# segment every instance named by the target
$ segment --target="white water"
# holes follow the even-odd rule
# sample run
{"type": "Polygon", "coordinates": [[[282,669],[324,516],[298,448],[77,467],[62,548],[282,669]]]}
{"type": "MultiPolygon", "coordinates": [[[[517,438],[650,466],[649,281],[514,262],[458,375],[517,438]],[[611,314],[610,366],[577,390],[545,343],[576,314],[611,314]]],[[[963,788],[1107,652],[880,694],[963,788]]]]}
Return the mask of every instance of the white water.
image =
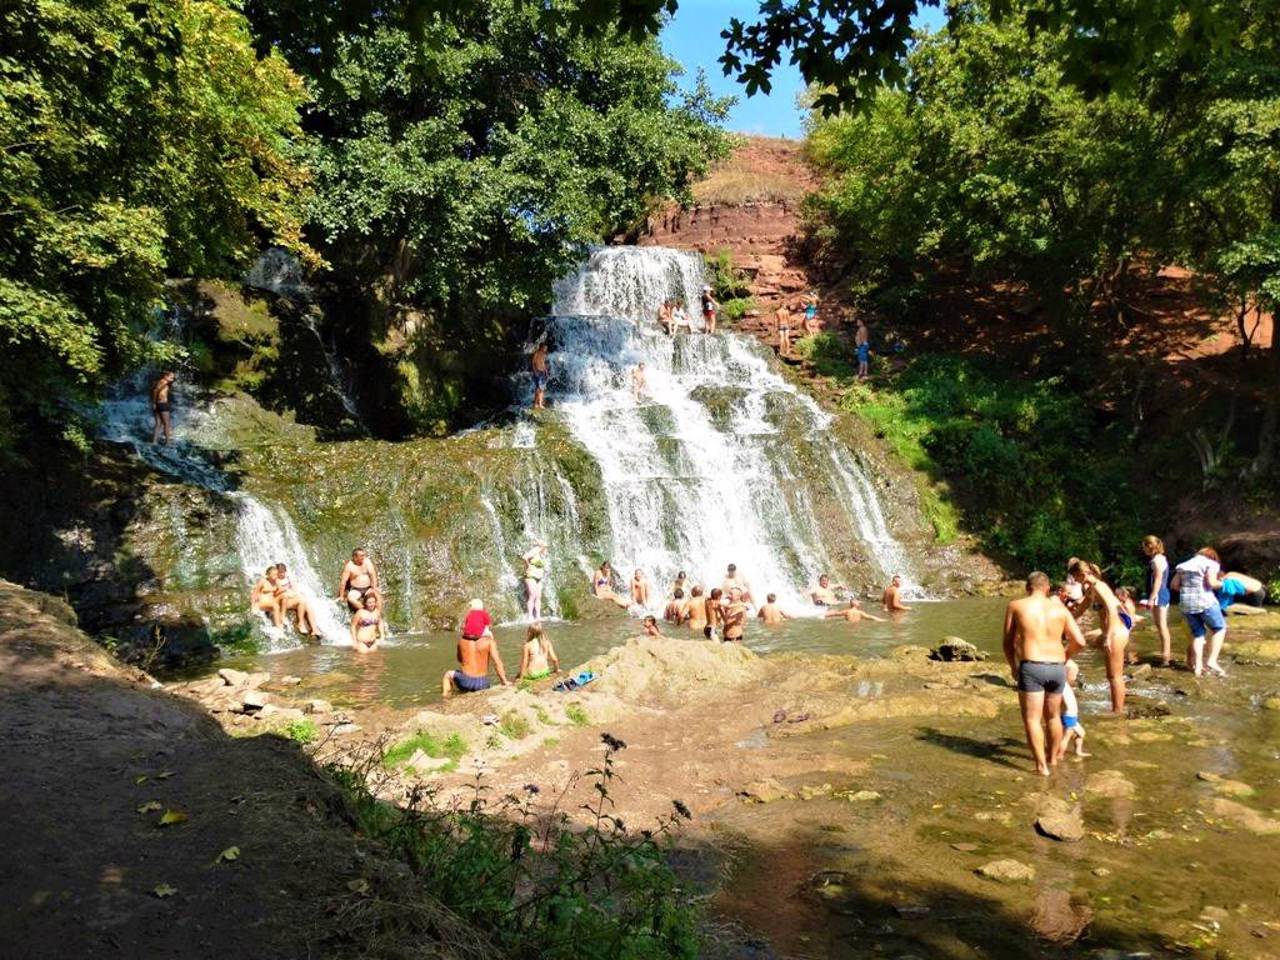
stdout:
{"type": "Polygon", "coordinates": [[[718,585],[731,561],[750,580],[756,600],[773,591],[790,607],[806,606],[808,589],[832,563],[808,495],[792,468],[796,443],[812,445],[830,488],[883,576],[910,573],[903,550],[890,534],[873,486],[852,455],[825,432],[832,419],[773,371],[768,351],[752,339],[732,334],[666,336],[655,322],[660,302],[674,296],[697,316],[704,268],[698,255],[661,248],[612,247],[596,251],[578,271],[556,283],[555,318],[548,323],[552,349],[551,403],[601,468],[612,536],[612,564],[626,582],[637,566],[649,576],[656,608],[678,570],[686,570],[695,582],[718,585]],[[637,397],[632,389],[631,370],[643,362],[647,388],[637,397]]]}
{"type": "MultiPolygon", "coordinates": [[[[143,371],[115,387],[99,407],[99,435],[107,441],[130,446],[136,455],[154,469],[193,485],[230,497],[237,511],[237,549],[245,579],[245,607],[249,608],[249,590],[270,563],[285,562],[296,587],[308,602],[326,644],[350,645],[349,629],[343,618],[344,614],[316,574],[293,523],[283,510],[270,507],[246,492],[233,491],[229,478],[213,461],[202,441],[216,433],[214,409],[201,394],[187,387],[180,375],[171,391],[173,436],[169,443],[153,443],[149,391],[154,372],[143,371]]],[[[273,650],[299,645],[287,632],[263,627],[273,650]]]]}

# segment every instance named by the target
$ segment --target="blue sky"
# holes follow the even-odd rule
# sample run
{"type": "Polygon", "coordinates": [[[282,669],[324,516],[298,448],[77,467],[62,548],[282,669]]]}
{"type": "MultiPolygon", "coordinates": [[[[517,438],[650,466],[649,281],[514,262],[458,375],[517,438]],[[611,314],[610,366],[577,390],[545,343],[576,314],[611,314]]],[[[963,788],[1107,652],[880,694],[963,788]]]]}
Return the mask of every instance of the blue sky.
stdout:
{"type": "MultiPolygon", "coordinates": [[[[699,65],[705,69],[713,90],[718,95],[736,95],[739,100],[727,122],[728,129],[738,132],[798,138],[803,135],[802,114],[797,105],[797,96],[803,89],[803,82],[795,68],[786,63],[787,54],[773,75],[773,88],[768,97],[761,94],[748,98],[742,88],[730,77],[725,77],[717,59],[723,51],[724,42],[719,35],[734,15],[745,21],[754,20],[758,10],[758,0],[681,0],[678,12],[660,37],[667,55],[683,63],[687,72],[682,83],[691,84],[699,65]]],[[[942,23],[943,15],[940,8],[926,8],[917,19],[918,24],[934,28],[942,23]]]]}

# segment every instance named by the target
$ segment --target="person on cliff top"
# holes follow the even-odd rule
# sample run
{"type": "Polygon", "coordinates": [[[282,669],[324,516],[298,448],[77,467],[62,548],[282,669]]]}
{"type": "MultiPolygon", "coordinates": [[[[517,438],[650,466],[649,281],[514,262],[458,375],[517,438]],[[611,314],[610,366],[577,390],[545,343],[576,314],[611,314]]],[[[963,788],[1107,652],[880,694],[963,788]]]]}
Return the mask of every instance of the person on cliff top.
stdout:
{"type": "Polygon", "coordinates": [[[747,579],[739,573],[735,564],[731,563],[727,566],[726,575],[720,587],[721,591],[726,595],[735,588],[741,593],[743,601],[748,604],[752,603],[751,586],[747,579]]]}
{"type": "Polygon", "coordinates": [[[633,398],[638,404],[647,390],[645,365],[643,361],[637,364],[631,371],[631,383],[633,398]]]}
{"type": "Polygon", "coordinates": [[[1105,655],[1106,671],[1110,687],[1112,712],[1117,715],[1123,714],[1126,692],[1124,675],[1125,655],[1133,622],[1131,616],[1123,610],[1115,593],[1102,578],[1101,571],[1095,564],[1078,559],[1069,571],[1084,590],[1083,609],[1100,608],[1102,617],[1099,641],[1105,655]]]}
{"type": "Polygon", "coordinates": [[[838,602],[835,590],[848,590],[844,584],[832,585],[828,574],[824,573],[819,576],[817,585],[810,593],[811,601],[818,606],[835,606],[838,602]]]}
{"type": "Polygon", "coordinates": [[[677,587],[671,599],[666,606],[663,619],[668,622],[678,626],[682,625],[689,617],[689,605],[682,588],[677,587]]]}
{"type": "Polygon", "coordinates": [[[723,629],[721,638],[723,642],[742,642],[747,618],[747,607],[741,590],[735,587],[728,590],[727,601],[721,605],[720,615],[723,629]]]}
{"type": "Polygon", "coordinates": [[[473,599],[464,618],[457,647],[457,659],[462,669],[445,671],[442,678],[442,697],[448,697],[454,692],[477,692],[490,688],[488,673],[491,661],[501,684],[505,686],[509,684],[496,642],[491,631],[492,619],[485,609],[482,600],[473,599]]]}
{"type": "Polygon", "coordinates": [[[290,611],[295,613],[298,631],[302,634],[318,640],[321,636],[315,625],[313,614],[307,602],[296,588],[288,574],[286,564],[279,561],[276,565],[277,570],[276,593],[280,609],[282,622],[290,611]]]}
{"type": "Polygon", "coordinates": [[[778,625],[790,619],[777,604],[776,594],[768,593],[766,603],[760,607],[757,616],[764,624],[769,626],[778,625]]]}
{"type": "Polygon", "coordinates": [[[1063,604],[1050,593],[1050,579],[1044,572],[1036,571],[1027,576],[1026,596],[1010,601],[1006,608],[1003,629],[1003,650],[1018,691],[1021,718],[1037,775],[1049,776],[1059,756],[1062,738],[1061,703],[1066,681],[1066,661],[1084,647],[1084,639],[1074,618],[1063,604]]]}
{"type": "Polygon", "coordinates": [[[712,295],[712,288],[708,285],[704,285],[701,296],[701,307],[704,323],[705,332],[713,335],[716,331],[716,322],[719,305],[712,295]]]}
{"type": "Polygon", "coordinates": [[[352,551],[351,559],[344,565],[341,576],[338,597],[339,602],[345,601],[351,611],[356,612],[363,609],[365,595],[378,592],[378,577],[376,569],[364,548],[359,547],[352,551]]]}
{"type": "Polygon", "coordinates": [[[522,652],[521,662],[517,679],[538,680],[560,671],[560,663],[551,642],[540,624],[533,624],[528,629],[522,652]]]}
{"type": "Polygon", "coordinates": [[[251,606],[253,610],[270,615],[274,627],[281,627],[283,615],[280,608],[277,567],[273,564],[267,567],[263,575],[255,584],[251,591],[251,606]]]}
{"type": "Polygon", "coordinates": [[[530,365],[534,388],[532,409],[545,409],[545,390],[549,380],[551,372],[548,356],[548,347],[544,340],[538,344],[531,357],[530,365]]]}
{"type": "Polygon", "coordinates": [[[1149,608],[1161,645],[1161,666],[1168,668],[1171,664],[1172,648],[1171,634],[1168,623],[1168,610],[1171,601],[1170,588],[1171,571],[1162,540],[1154,535],[1146,535],[1141,542],[1142,550],[1148,560],[1147,597],[1141,601],[1141,605],[1149,608]]]}
{"type": "Polygon", "coordinates": [[[374,592],[370,592],[363,596],[363,608],[353,614],[351,625],[351,632],[353,647],[357,653],[369,653],[377,649],[380,642],[386,640],[386,629],[378,594],[374,592]]]}
{"type": "Polygon", "coordinates": [[[850,623],[856,623],[865,620],[884,623],[884,619],[868,613],[862,609],[858,600],[850,600],[848,606],[842,610],[830,610],[824,615],[824,619],[842,619],[850,623]]]}
{"type": "Polygon", "coordinates": [[[165,371],[153,383],[150,390],[150,402],[153,415],[153,444],[161,441],[161,436],[163,432],[163,443],[168,443],[171,438],[171,420],[172,404],[171,391],[177,375],[172,371],[165,371]]]}
{"type": "Polygon", "coordinates": [[[647,577],[642,569],[636,568],[633,573],[633,577],[630,584],[631,599],[633,603],[645,608],[649,607],[650,597],[650,589],[647,577]]]}
{"type": "Polygon", "coordinates": [[[901,596],[902,579],[900,575],[895,574],[882,593],[882,605],[887,612],[898,612],[909,611],[911,608],[903,603],[901,596]]]}
{"type": "Polygon", "coordinates": [[[785,302],[779,304],[774,315],[774,323],[779,342],[779,352],[782,357],[788,357],[792,356],[791,333],[791,314],[785,302]]]}
{"type": "Polygon", "coordinates": [[[644,635],[650,637],[662,637],[663,635],[659,627],[656,617],[649,615],[644,617],[642,624],[643,626],[644,635]]]}
{"type": "Polygon", "coordinates": [[[1080,759],[1092,756],[1084,750],[1086,732],[1079,720],[1079,707],[1074,688],[1079,676],[1079,668],[1074,659],[1068,659],[1065,664],[1066,680],[1062,692],[1062,715],[1063,737],[1058,750],[1058,759],[1063,758],[1074,738],[1075,746],[1075,756],[1080,759]]]}
{"type": "Polygon", "coordinates": [[[1192,558],[1177,565],[1170,586],[1179,593],[1179,606],[1191,634],[1191,641],[1187,653],[1187,663],[1197,677],[1206,671],[1225,678],[1226,672],[1218,665],[1218,658],[1224,644],[1227,626],[1220,604],[1214,591],[1221,589],[1223,581],[1219,556],[1212,547],[1204,547],[1192,558]],[[1208,658],[1205,657],[1206,632],[1213,631],[1209,639],[1208,658]]]}
{"type": "Polygon", "coordinates": [[[869,329],[864,318],[858,317],[857,326],[855,337],[855,344],[858,363],[857,378],[866,380],[869,376],[870,336],[869,329]]]}
{"type": "Polygon", "coordinates": [[[541,602],[543,590],[543,581],[546,571],[548,544],[539,538],[522,557],[524,564],[523,581],[526,592],[526,614],[531,620],[538,621],[542,619],[541,602]]]}

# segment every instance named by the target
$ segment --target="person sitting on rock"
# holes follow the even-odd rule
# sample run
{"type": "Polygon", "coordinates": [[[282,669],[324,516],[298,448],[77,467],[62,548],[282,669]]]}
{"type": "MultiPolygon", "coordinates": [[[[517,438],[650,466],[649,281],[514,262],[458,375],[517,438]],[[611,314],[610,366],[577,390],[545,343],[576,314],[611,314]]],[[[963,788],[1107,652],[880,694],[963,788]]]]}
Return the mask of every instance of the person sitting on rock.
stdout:
{"type": "Polygon", "coordinates": [[[354,614],[351,623],[351,631],[353,647],[359,653],[367,653],[375,650],[381,641],[386,640],[386,629],[378,595],[372,591],[365,594],[363,600],[363,608],[354,614]]]}
{"type": "Polygon", "coordinates": [[[536,680],[544,678],[560,670],[560,663],[550,640],[539,623],[528,628],[518,675],[518,679],[536,680]]]}
{"type": "Polygon", "coordinates": [[[630,602],[626,599],[617,595],[613,589],[613,572],[610,562],[606,560],[601,563],[592,581],[592,593],[598,599],[611,601],[625,609],[630,606],[630,602]]]}
{"type": "Polygon", "coordinates": [[[270,614],[273,626],[279,628],[282,624],[283,616],[280,606],[280,599],[278,595],[278,569],[274,564],[267,567],[262,578],[257,581],[251,591],[251,606],[254,611],[270,614]]]}
{"type": "Polygon", "coordinates": [[[378,590],[378,580],[377,571],[364,548],[356,548],[352,553],[351,559],[343,567],[338,594],[339,602],[345,601],[353,613],[362,609],[365,595],[378,590]]]}
{"type": "Polygon", "coordinates": [[[643,569],[635,568],[630,586],[631,598],[633,603],[645,608],[649,606],[649,584],[643,569]]]}
{"type": "Polygon", "coordinates": [[[843,610],[830,610],[825,614],[824,619],[843,619],[850,623],[856,623],[862,620],[870,620],[876,622],[887,622],[882,618],[872,615],[861,609],[859,601],[851,600],[848,607],[843,610]]]}
{"type": "Polygon", "coordinates": [[[814,604],[820,606],[834,606],[839,602],[835,590],[848,590],[843,584],[833,586],[828,575],[824,573],[819,576],[817,586],[810,592],[811,599],[814,604]]]}
{"type": "Polygon", "coordinates": [[[781,610],[776,601],[776,594],[768,593],[766,603],[760,608],[756,616],[767,625],[778,625],[790,618],[781,610]]]}
{"type": "Polygon", "coordinates": [[[278,575],[276,585],[282,623],[289,611],[295,612],[298,632],[318,640],[320,635],[315,625],[313,616],[308,603],[297,590],[287,572],[286,564],[281,561],[276,564],[278,575]]]}
{"type": "Polygon", "coordinates": [[[882,604],[887,612],[898,612],[907,611],[911,609],[902,602],[901,595],[901,589],[902,579],[900,575],[895,574],[884,590],[882,596],[882,604]]]}
{"type": "Polygon", "coordinates": [[[449,697],[454,691],[469,692],[478,692],[489,688],[488,669],[491,660],[501,684],[505,686],[509,683],[497,646],[491,631],[492,619],[485,609],[482,600],[472,599],[468,613],[464,618],[456,653],[461,669],[445,671],[442,678],[442,697],[449,697]]]}

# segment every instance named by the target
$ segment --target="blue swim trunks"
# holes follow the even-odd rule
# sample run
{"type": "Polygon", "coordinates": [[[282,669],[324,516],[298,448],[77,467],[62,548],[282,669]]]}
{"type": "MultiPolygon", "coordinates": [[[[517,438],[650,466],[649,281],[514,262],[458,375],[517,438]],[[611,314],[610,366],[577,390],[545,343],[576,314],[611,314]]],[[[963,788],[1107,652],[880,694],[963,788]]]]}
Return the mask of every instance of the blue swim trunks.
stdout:
{"type": "Polygon", "coordinates": [[[489,688],[490,682],[487,676],[482,676],[476,677],[459,670],[454,673],[453,684],[460,690],[466,692],[478,692],[489,688]]]}
{"type": "Polygon", "coordinates": [[[1062,718],[1062,722],[1064,729],[1070,729],[1079,725],[1078,715],[1063,714],[1062,718]]]}
{"type": "Polygon", "coordinates": [[[548,375],[544,373],[535,372],[532,374],[534,389],[539,390],[545,389],[548,382],[548,375]]]}
{"type": "Polygon", "coordinates": [[[1203,611],[1194,613],[1183,611],[1183,616],[1187,623],[1193,637],[1197,639],[1203,638],[1209,630],[1216,631],[1224,629],[1226,625],[1222,610],[1217,604],[1203,611]]]}
{"type": "Polygon", "coordinates": [[[869,360],[869,345],[865,343],[857,345],[857,358],[859,363],[867,363],[869,360]]]}

